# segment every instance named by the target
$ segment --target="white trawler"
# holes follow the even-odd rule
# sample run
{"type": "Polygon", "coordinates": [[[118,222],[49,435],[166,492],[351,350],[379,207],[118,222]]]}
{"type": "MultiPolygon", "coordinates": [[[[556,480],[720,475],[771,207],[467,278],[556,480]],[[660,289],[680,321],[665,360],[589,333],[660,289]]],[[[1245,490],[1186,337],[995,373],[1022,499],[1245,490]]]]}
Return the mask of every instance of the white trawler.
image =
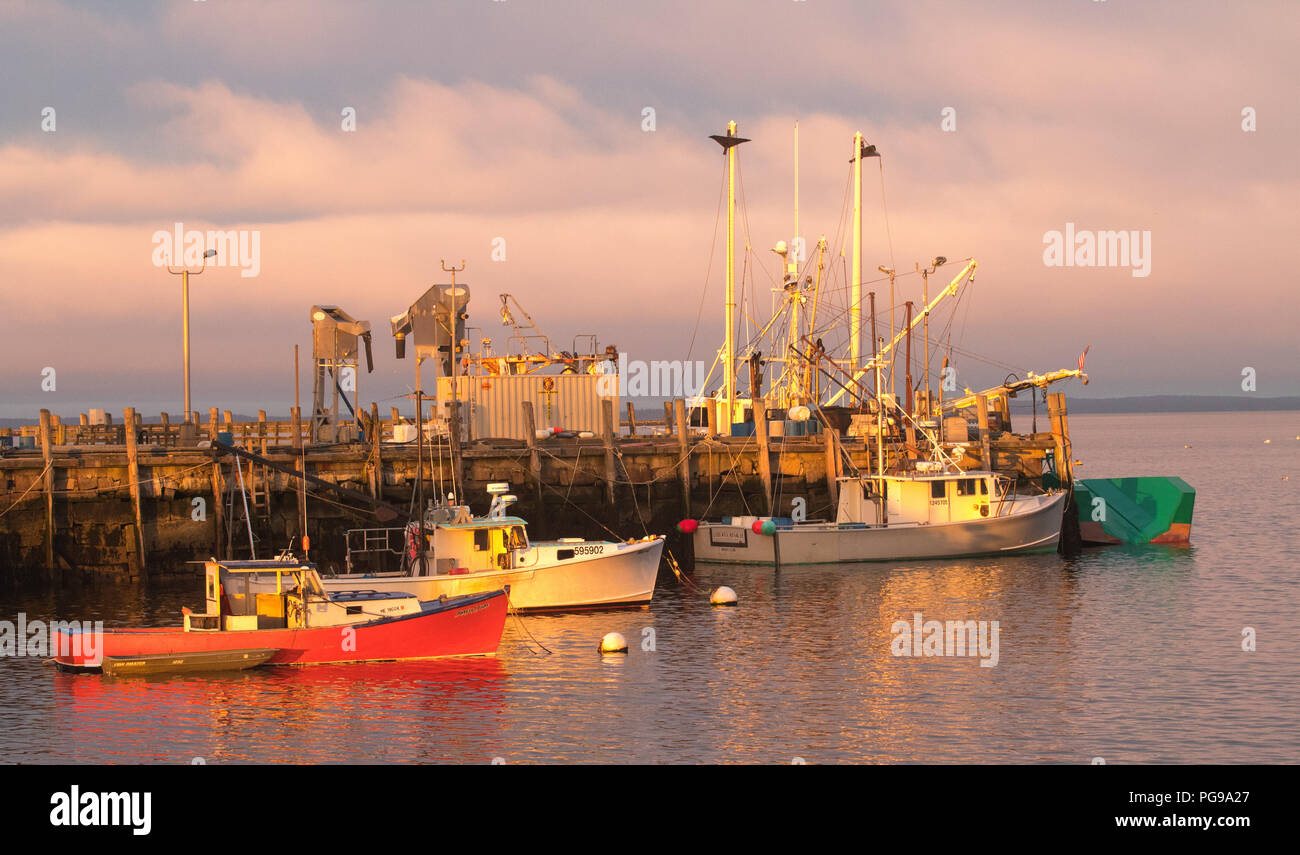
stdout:
{"type": "Polygon", "coordinates": [[[1066,492],[1058,491],[1035,495],[1016,495],[1011,479],[991,472],[955,472],[947,473],[878,476],[839,479],[840,497],[836,521],[796,523],[757,517],[732,517],[717,523],[701,523],[693,534],[696,561],[783,565],[940,558],[1055,550],[1058,542],[1066,492]]]}
{"type": "MultiPolygon", "coordinates": [[[[875,292],[862,293],[861,176],[863,160],[881,155],[858,134],[852,139],[852,266],[844,270],[846,304],[831,313],[831,324],[818,326],[818,306],[828,295],[827,240],[821,237],[809,269],[801,270],[802,253],[783,240],[774,246],[785,267],[780,289],[772,289],[781,306],[748,344],[737,346],[735,332],[734,216],[737,148],[748,140],[737,136],[735,123],[715,138],[726,154],[728,222],[724,341],[715,366],[722,370],[721,389],[691,400],[724,435],[739,436],[769,430],[763,407],[774,406],[783,432],[842,429],[830,411],[852,421],[876,459],[863,472],[835,441],[828,441],[828,467],[852,470],[850,477],[835,478],[839,498],[834,520],[798,521],[771,516],[728,517],[719,522],[689,521],[696,561],[782,565],[940,558],[1053,550],[1058,544],[1068,491],[1041,489],[993,471],[986,441],[979,470],[964,471],[957,462],[968,436],[965,419],[958,412],[982,397],[973,394],[945,404],[942,383],[931,393],[930,313],[974,279],[976,261],[967,258],[958,274],[931,300],[928,279],[949,261],[941,256],[915,269],[921,281],[920,312],[911,301],[902,302],[905,322],[895,326],[895,268],[882,265],[878,270],[888,278],[888,335],[877,335],[875,292]],[[912,331],[923,334],[921,382],[913,382],[912,331]],[[736,366],[746,361],[750,367],[750,395],[744,399],[736,393],[736,366]],[[846,355],[832,358],[830,341],[847,318],[846,355]],[[770,362],[784,367],[764,397],[761,366],[770,362]],[[864,295],[870,302],[870,349],[862,349],[864,295]],[[887,466],[884,449],[887,443],[902,451],[887,466]],[[959,437],[947,436],[950,420],[959,437]],[[839,388],[832,395],[822,380],[839,388]],[[850,407],[834,407],[842,397],[850,407]],[[893,392],[901,380],[903,395],[893,392]]],[[[1086,383],[1081,356],[1079,370],[1037,374],[998,387],[1002,402],[1027,388],[1033,395],[1052,382],[1079,376],[1086,383]]],[[[795,241],[802,250],[798,229],[798,142],[796,125],[795,241]]],[[[950,335],[944,365],[946,373],[952,348],[950,335]]]]}
{"type": "MultiPolygon", "coordinates": [[[[535,542],[529,540],[524,519],[505,513],[516,497],[508,494],[508,483],[488,484],[493,500],[488,514],[474,518],[467,506],[448,502],[429,507],[422,524],[412,521],[404,528],[400,568],[389,572],[367,573],[352,572],[322,578],[326,591],[355,589],[359,586],[378,591],[411,593],[423,601],[509,587],[510,607],[519,610],[563,610],[644,605],[653,597],[664,540],[662,534],[624,542],[594,541],[572,538],[535,542]]],[[[386,550],[391,529],[348,531],[349,566],[355,554],[375,550],[375,534],[386,550]]]]}

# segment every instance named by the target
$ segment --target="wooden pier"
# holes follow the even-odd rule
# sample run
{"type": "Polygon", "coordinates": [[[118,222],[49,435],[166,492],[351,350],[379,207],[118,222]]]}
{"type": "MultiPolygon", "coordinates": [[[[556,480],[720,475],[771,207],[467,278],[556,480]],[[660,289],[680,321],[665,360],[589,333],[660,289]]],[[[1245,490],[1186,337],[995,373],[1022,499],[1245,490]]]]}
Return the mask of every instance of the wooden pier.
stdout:
{"type": "MultiPolygon", "coordinates": [[[[37,424],[5,433],[36,437],[35,449],[4,448],[0,460],[0,574],[58,574],[71,571],[142,579],[195,572],[187,562],[211,556],[238,557],[249,555],[245,502],[258,557],[269,557],[300,539],[304,514],[313,557],[327,569],[343,565],[345,529],[380,526],[373,507],[291,477],[284,470],[298,471],[402,508],[411,508],[417,474],[417,444],[392,442],[394,425],[405,422],[394,409],[382,420],[374,403],[361,419],[369,442],[311,446],[302,418],[235,421],[230,411],[209,410],[206,425],[194,416],[177,424],[164,413],[157,423],[145,424],[136,410],[127,407],[119,424],[66,424],[44,409],[37,424]],[[275,467],[216,453],[209,444],[223,435],[275,467]]],[[[615,434],[612,403],[606,401],[602,433],[592,438],[476,439],[464,444],[436,436],[424,445],[424,493],[430,497],[456,489],[477,514],[487,510],[486,484],[508,481],[519,498],[516,512],[530,521],[533,536],[629,537],[671,532],[680,518],[748,514],[790,515],[794,498],[804,498],[809,518],[835,518],[836,476],[873,471],[875,437],[840,436],[829,430],[805,436],[770,436],[760,405],[754,437],[722,437],[713,426],[690,428],[684,401],[666,404],[664,418],[650,422],[629,411],[624,433],[615,434]]],[[[1051,432],[1021,435],[994,428],[981,407],[977,437],[958,447],[960,466],[980,469],[986,460],[996,471],[1040,483],[1046,457],[1069,478],[1069,444],[1064,395],[1049,395],[1051,432]]],[[[902,434],[885,439],[886,466],[907,467],[917,452],[902,434]]],[[[1009,428],[1009,414],[1001,414],[996,425],[1009,428]]]]}

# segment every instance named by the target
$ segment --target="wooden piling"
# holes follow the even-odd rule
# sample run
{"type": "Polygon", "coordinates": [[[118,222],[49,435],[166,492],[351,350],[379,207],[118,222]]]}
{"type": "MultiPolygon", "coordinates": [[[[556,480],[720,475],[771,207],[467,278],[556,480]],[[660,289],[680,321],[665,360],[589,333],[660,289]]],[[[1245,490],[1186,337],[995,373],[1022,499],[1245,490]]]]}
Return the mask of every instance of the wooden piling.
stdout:
{"type": "Polygon", "coordinates": [[[765,398],[757,397],[751,402],[755,428],[755,433],[758,444],[758,466],[763,489],[763,502],[762,506],[766,515],[772,515],[772,481],[768,429],[765,398]]]}
{"type": "Polygon", "coordinates": [[[382,427],[378,415],[378,406],[376,402],[372,402],[370,409],[370,423],[367,437],[371,443],[371,453],[370,458],[371,466],[370,481],[372,498],[380,498],[383,484],[381,451],[382,443],[382,427]]]}
{"type": "MultiPolygon", "coordinates": [[[[461,443],[461,410],[462,402],[455,400],[448,403],[448,425],[449,443],[453,480],[463,500],[468,501],[468,494],[465,476],[465,469],[461,443]]],[[[431,410],[431,421],[433,414],[431,410]]]]}
{"type": "Polygon", "coordinates": [[[52,449],[51,414],[48,409],[41,409],[39,419],[40,440],[44,467],[43,485],[46,509],[44,548],[45,567],[52,577],[54,569],[54,510],[53,506],[54,488],[54,473],[52,449]]]}
{"type": "Polygon", "coordinates": [[[664,414],[665,434],[671,436],[673,432],[673,423],[674,419],[673,412],[673,405],[671,401],[664,401],[664,414]]]}
{"type": "Polygon", "coordinates": [[[130,497],[135,520],[136,539],[136,568],[142,581],[147,577],[147,560],[142,518],[140,479],[138,460],[136,414],[134,408],[128,406],[124,411],[125,439],[130,497]]]}
{"type": "Polygon", "coordinates": [[[534,409],[531,401],[522,401],[522,408],[525,426],[526,440],[529,456],[529,473],[535,492],[537,513],[541,518],[538,522],[544,531],[547,525],[542,521],[545,517],[545,505],[540,456],[536,446],[536,425],[534,409]]]}
{"type": "Polygon", "coordinates": [[[981,460],[982,468],[987,471],[993,471],[994,465],[991,449],[988,413],[988,400],[986,395],[977,395],[977,417],[978,431],[982,457],[981,460]]]}
{"type": "Polygon", "coordinates": [[[212,497],[214,505],[214,542],[213,553],[216,558],[225,559],[225,521],[224,492],[223,488],[224,480],[221,464],[218,460],[214,459],[211,472],[211,481],[212,497]]]}
{"type": "Polygon", "coordinates": [[[837,479],[839,475],[839,455],[838,432],[831,428],[826,428],[822,433],[824,444],[827,488],[831,503],[832,509],[836,509],[838,505],[838,486],[837,479]]]}
{"type": "Polygon", "coordinates": [[[684,399],[676,399],[674,403],[675,418],[680,458],[678,469],[681,486],[683,518],[691,518],[691,459],[686,412],[686,407],[684,399]]]}
{"type": "Polygon", "coordinates": [[[218,418],[219,410],[216,406],[209,408],[209,440],[214,442],[217,438],[218,426],[218,418]]]}
{"type": "Polygon", "coordinates": [[[1072,483],[1072,463],[1069,456],[1070,445],[1065,397],[1064,393],[1049,393],[1048,398],[1049,417],[1054,444],[1054,456],[1056,471],[1062,488],[1072,483]]]}
{"type": "Polygon", "coordinates": [[[633,403],[630,401],[626,403],[627,411],[627,421],[629,429],[629,436],[636,436],[636,417],[633,403]]]}
{"type": "Polygon", "coordinates": [[[611,399],[605,397],[602,401],[602,436],[604,443],[605,471],[605,486],[606,500],[611,509],[614,509],[615,495],[616,469],[613,445],[614,432],[613,425],[613,403],[611,399]]]}
{"type": "Polygon", "coordinates": [[[165,448],[171,445],[170,436],[170,429],[169,414],[163,411],[160,415],[160,445],[165,448]]]}
{"type": "MultiPolygon", "coordinates": [[[[294,406],[291,411],[292,431],[291,441],[295,452],[295,470],[300,474],[305,474],[305,461],[303,450],[301,415],[300,406],[294,406]]],[[[298,518],[299,534],[300,542],[294,546],[300,546],[302,537],[307,537],[307,521],[305,480],[297,477],[298,518]]]]}

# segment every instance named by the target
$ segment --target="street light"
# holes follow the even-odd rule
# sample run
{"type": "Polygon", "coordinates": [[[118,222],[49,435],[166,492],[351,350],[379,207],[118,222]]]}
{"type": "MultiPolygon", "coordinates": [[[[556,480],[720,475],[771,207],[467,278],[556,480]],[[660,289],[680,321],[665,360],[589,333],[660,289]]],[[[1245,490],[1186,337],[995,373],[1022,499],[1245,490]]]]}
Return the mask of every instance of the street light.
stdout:
{"type": "MultiPolygon", "coordinates": [[[[183,360],[184,394],[184,422],[188,424],[191,420],[190,365],[190,335],[189,312],[189,296],[188,279],[191,273],[187,268],[173,269],[169,264],[167,268],[169,273],[182,276],[182,309],[183,323],[182,338],[183,360]]],[[[215,249],[209,249],[203,253],[201,268],[193,274],[200,275],[205,268],[207,259],[217,254],[215,249]]]]}

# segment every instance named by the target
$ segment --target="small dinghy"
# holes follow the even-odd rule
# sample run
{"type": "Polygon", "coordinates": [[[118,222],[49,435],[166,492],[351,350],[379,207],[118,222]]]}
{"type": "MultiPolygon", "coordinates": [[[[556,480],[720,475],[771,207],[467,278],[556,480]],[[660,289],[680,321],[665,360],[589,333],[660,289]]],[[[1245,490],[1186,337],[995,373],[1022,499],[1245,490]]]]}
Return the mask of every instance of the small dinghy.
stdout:
{"type": "Polygon", "coordinates": [[[111,676],[142,676],[166,673],[170,674],[233,670],[243,670],[263,664],[279,651],[277,648],[221,651],[175,654],[149,654],[130,656],[103,656],[101,667],[103,674],[111,676]]]}

